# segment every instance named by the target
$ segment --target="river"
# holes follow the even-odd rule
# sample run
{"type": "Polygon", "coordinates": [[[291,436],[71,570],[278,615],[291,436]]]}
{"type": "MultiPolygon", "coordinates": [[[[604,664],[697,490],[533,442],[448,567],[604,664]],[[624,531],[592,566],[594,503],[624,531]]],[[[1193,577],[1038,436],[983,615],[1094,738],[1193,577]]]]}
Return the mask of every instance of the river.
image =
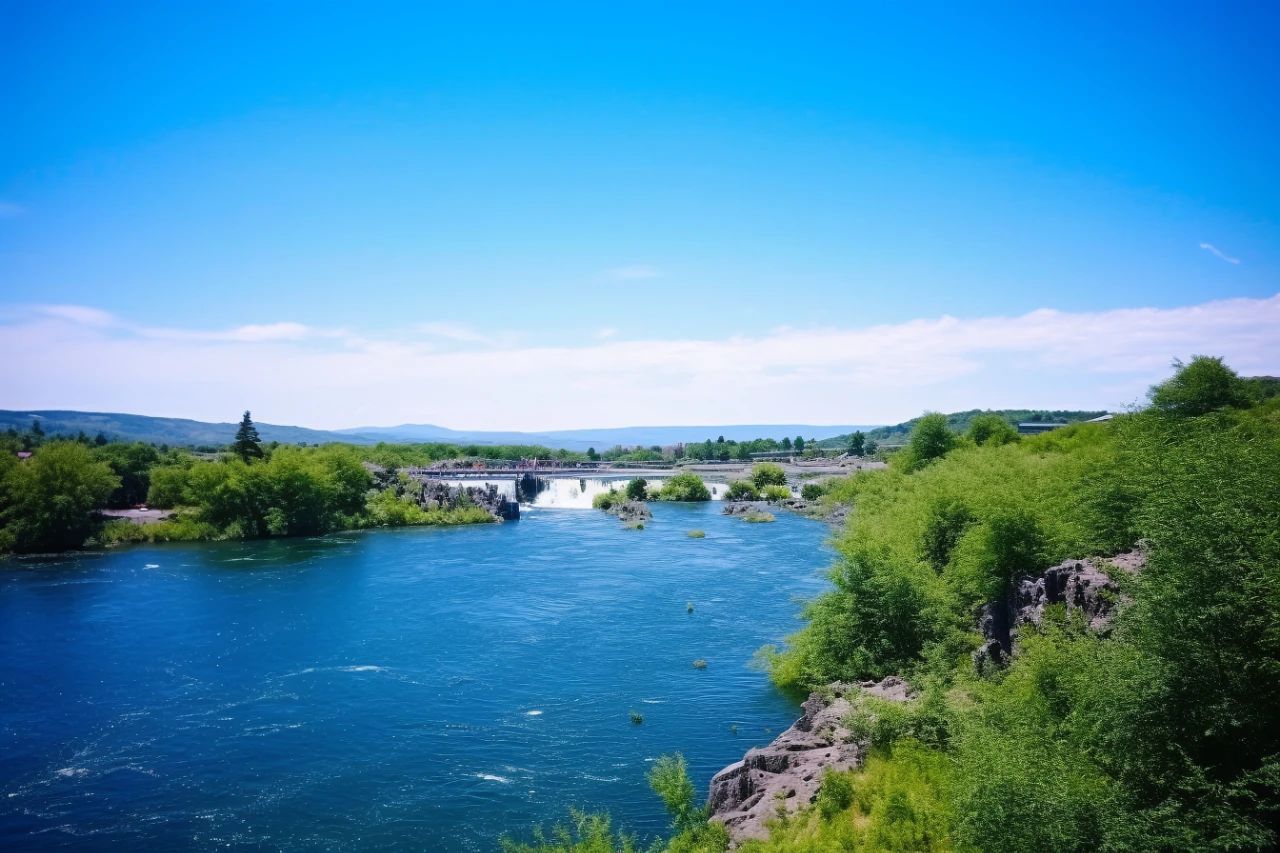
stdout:
{"type": "Polygon", "coordinates": [[[7,849],[310,849],[491,850],[504,831],[526,838],[531,825],[564,819],[570,806],[611,811],[617,823],[646,839],[664,830],[666,817],[644,780],[653,759],[682,750],[702,797],[712,773],[791,724],[799,710],[749,664],[753,650],[798,628],[796,599],[824,589],[826,526],[785,512],[772,524],[751,524],[719,514],[720,505],[658,505],[646,530],[629,530],[599,511],[533,508],[519,522],[462,528],[383,530],[306,539],[138,547],[62,557],[0,561],[0,847],[7,849]]]}

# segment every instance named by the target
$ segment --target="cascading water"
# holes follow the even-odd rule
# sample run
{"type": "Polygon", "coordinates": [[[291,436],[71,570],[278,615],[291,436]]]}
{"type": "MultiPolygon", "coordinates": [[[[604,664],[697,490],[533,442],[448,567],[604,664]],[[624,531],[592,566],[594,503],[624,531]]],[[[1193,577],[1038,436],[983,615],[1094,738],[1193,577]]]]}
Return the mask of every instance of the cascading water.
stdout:
{"type": "MultiPolygon", "coordinates": [[[[459,480],[462,484],[469,486],[496,486],[500,494],[527,507],[565,509],[591,509],[594,497],[611,489],[624,490],[632,476],[546,477],[524,474],[519,479],[507,478],[488,480],[473,479],[459,480]]],[[[724,483],[705,482],[713,500],[722,500],[727,487],[724,483]]],[[[647,485],[652,489],[661,488],[666,479],[645,477],[647,485]]],[[[447,476],[438,478],[446,482],[451,482],[447,476]]]]}

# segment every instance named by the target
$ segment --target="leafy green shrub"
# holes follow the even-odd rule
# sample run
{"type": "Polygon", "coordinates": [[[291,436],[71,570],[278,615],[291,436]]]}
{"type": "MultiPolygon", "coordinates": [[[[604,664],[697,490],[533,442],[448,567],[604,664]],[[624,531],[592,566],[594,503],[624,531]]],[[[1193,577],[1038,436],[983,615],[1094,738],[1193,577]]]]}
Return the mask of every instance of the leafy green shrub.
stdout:
{"type": "Polygon", "coordinates": [[[96,526],[91,513],[105,505],[108,498],[122,483],[107,463],[99,460],[88,447],[73,441],[51,441],[40,446],[29,459],[19,462],[10,454],[4,454],[0,469],[0,549],[22,552],[57,551],[80,547],[96,526]]]}
{"type": "Polygon", "coordinates": [[[726,493],[726,498],[730,500],[747,501],[760,500],[760,493],[752,482],[739,480],[731,482],[728,486],[726,493]]]}
{"type": "Polygon", "coordinates": [[[711,500],[711,494],[699,476],[690,472],[684,472],[673,476],[664,482],[659,494],[659,499],[663,501],[698,502],[711,500]]]}
{"type": "Polygon", "coordinates": [[[816,483],[806,483],[802,486],[801,493],[802,498],[807,501],[814,501],[818,500],[824,495],[826,490],[822,484],[816,483]]]}
{"type": "Polygon", "coordinates": [[[625,491],[626,496],[629,500],[642,501],[646,499],[648,493],[646,480],[642,478],[634,478],[627,483],[625,491]]]}
{"type": "Polygon", "coordinates": [[[817,808],[824,819],[830,821],[838,814],[848,809],[853,803],[855,790],[853,773],[839,772],[828,769],[824,774],[817,794],[817,808]]]}
{"type": "Polygon", "coordinates": [[[765,500],[772,502],[778,502],[788,500],[792,497],[790,489],[783,485],[768,485],[762,490],[761,495],[765,500]]]}
{"type": "Polygon", "coordinates": [[[213,525],[183,516],[178,516],[171,519],[149,524],[137,524],[125,519],[119,519],[108,522],[94,538],[103,545],[212,540],[220,537],[220,531],[213,525]]]}
{"type": "Polygon", "coordinates": [[[933,853],[969,848],[956,845],[951,835],[952,815],[948,800],[951,785],[947,759],[942,753],[905,740],[892,750],[873,751],[862,768],[847,772],[827,772],[823,778],[815,805],[787,819],[773,822],[768,840],[749,841],[738,848],[743,853],[869,853],[876,851],[923,851],[933,853]]]}
{"type": "Polygon", "coordinates": [[[774,485],[781,486],[786,484],[786,475],[784,470],[779,464],[765,462],[754,465],[750,477],[752,483],[759,489],[774,485]]]}
{"type": "Polygon", "coordinates": [[[768,512],[753,509],[740,517],[744,522],[753,523],[768,523],[776,520],[774,515],[768,512]]]}
{"type": "Polygon", "coordinates": [[[1008,444],[1020,440],[1016,428],[1001,416],[993,413],[978,414],[973,418],[966,434],[969,439],[979,446],[1008,444]]]}
{"type": "Polygon", "coordinates": [[[698,529],[687,531],[687,536],[690,538],[700,539],[706,537],[705,531],[698,529]]]}
{"type": "Polygon", "coordinates": [[[1219,358],[1196,355],[1187,365],[1175,360],[1175,376],[1151,388],[1149,395],[1153,409],[1167,414],[1184,417],[1192,417],[1227,408],[1237,408],[1249,405],[1250,399],[1247,387],[1236,373],[1219,358]]]}
{"type": "Polygon", "coordinates": [[[606,492],[600,493],[594,496],[592,502],[593,508],[607,510],[619,503],[623,500],[623,494],[615,489],[611,489],[606,492]]]}
{"type": "Polygon", "coordinates": [[[899,464],[907,471],[917,470],[945,456],[956,446],[957,438],[948,426],[945,415],[936,412],[926,414],[919,419],[911,434],[907,447],[901,452],[899,464]]]}
{"type": "Polygon", "coordinates": [[[556,825],[548,834],[541,828],[534,828],[534,843],[521,843],[505,837],[500,841],[502,853],[640,853],[633,838],[624,834],[616,837],[612,831],[611,820],[607,814],[591,814],[570,808],[572,826],[556,825]]]}

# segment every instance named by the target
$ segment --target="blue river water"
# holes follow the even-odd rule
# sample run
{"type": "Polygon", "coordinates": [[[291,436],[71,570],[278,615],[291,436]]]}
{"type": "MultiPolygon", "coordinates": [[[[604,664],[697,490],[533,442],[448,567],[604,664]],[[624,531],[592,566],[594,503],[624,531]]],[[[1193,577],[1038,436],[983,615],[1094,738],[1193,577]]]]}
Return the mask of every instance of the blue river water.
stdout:
{"type": "Polygon", "coordinates": [[[154,546],[42,559],[0,561],[0,849],[491,850],[503,832],[526,838],[532,825],[564,819],[570,806],[611,811],[616,823],[646,839],[663,831],[667,819],[644,778],[655,757],[681,750],[703,794],[712,773],[792,723],[799,710],[749,664],[753,650],[797,628],[798,600],[824,589],[825,526],[784,512],[774,524],[751,524],[719,514],[719,505],[658,505],[646,530],[628,530],[603,512],[535,509],[518,522],[465,528],[379,531],[296,540],[154,546]]]}

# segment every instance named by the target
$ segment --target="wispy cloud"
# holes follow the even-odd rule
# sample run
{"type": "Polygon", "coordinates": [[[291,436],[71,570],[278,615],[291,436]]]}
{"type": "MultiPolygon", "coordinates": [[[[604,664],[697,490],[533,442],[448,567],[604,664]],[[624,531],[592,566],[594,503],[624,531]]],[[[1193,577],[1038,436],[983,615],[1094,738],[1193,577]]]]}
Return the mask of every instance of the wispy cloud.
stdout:
{"type": "Polygon", "coordinates": [[[595,334],[596,338],[603,340],[616,337],[618,333],[617,329],[613,327],[604,327],[597,330],[595,334]]]}
{"type": "Polygon", "coordinates": [[[1201,353],[1220,355],[1243,373],[1280,373],[1279,295],[1263,299],[1229,299],[1176,308],[1135,308],[1096,312],[1034,311],[1023,315],[970,318],[934,317],[880,326],[776,329],[759,335],[717,339],[627,340],[611,335],[575,345],[525,345],[512,338],[483,345],[441,347],[445,332],[464,344],[488,336],[471,328],[432,323],[435,337],[420,329],[361,336],[286,322],[244,326],[218,331],[149,329],[88,306],[0,307],[0,362],[9,367],[0,400],[2,408],[71,408],[138,412],[215,419],[250,408],[264,420],[334,428],[361,423],[438,422],[461,428],[542,429],[666,422],[739,423],[797,421],[816,423],[897,422],[928,408],[955,410],[977,407],[1120,408],[1141,398],[1148,385],[1168,374],[1171,359],[1201,353]]]}
{"type": "Polygon", "coordinates": [[[641,264],[616,267],[605,271],[605,277],[613,280],[628,281],[651,279],[656,278],[660,275],[660,271],[652,266],[641,264]]]}
{"type": "Polygon", "coordinates": [[[1206,242],[1202,242],[1198,245],[1202,250],[1206,250],[1218,258],[1230,264],[1237,265],[1241,263],[1240,259],[1228,255],[1212,244],[1206,242]]]}
{"type": "Polygon", "coordinates": [[[0,200],[0,218],[15,218],[22,215],[26,212],[24,207],[16,203],[0,200]]]}

